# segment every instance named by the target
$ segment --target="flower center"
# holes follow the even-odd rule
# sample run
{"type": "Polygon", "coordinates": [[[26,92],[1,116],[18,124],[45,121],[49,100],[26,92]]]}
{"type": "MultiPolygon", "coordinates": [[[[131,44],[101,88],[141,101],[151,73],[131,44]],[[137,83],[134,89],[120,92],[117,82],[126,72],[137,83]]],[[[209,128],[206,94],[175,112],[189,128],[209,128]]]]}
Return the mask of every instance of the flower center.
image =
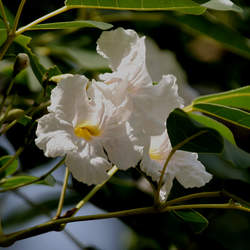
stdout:
{"type": "Polygon", "coordinates": [[[84,139],[87,141],[91,141],[94,136],[99,136],[101,135],[101,131],[97,125],[94,125],[88,122],[83,122],[75,127],[74,130],[75,135],[84,139]]]}
{"type": "Polygon", "coordinates": [[[149,151],[149,155],[152,160],[154,160],[161,161],[166,159],[164,158],[166,158],[164,154],[155,149],[150,149],[149,151]]]}

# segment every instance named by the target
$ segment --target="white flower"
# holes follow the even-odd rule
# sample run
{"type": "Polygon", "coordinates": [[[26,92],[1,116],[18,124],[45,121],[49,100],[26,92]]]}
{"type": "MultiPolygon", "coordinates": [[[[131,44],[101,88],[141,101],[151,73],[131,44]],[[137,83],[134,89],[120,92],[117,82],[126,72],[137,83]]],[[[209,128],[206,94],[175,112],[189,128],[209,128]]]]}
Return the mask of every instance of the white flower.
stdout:
{"type": "Polygon", "coordinates": [[[90,87],[88,79],[83,76],[76,75],[72,77],[68,77],[64,79],[52,90],[51,99],[51,104],[48,108],[49,113],[38,120],[38,125],[36,133],[37,137],[35,141],[38,147],[43,150],[47,157],[54,157],[66,155],[66,164],[76,179],[87,184],[98,184],[108,178],[107,171],[112,166],[111,162],[115,164],[122,169],[126,169],[137,164],[141,157],[141,152],[138,152],[138,147],[136,138],[126,122],[131,112],[129,104],[126,97],[122,91],[117,90],[116,95],[111,99],[106,99],[105,94],[101,89],[97,87],[98,83],[93,81],[90,87]]]}
{"type": "MultiPolygon", "coordinates": [[[[203,186],[212,179],[212,175],[206,172],[205,168],[202,164],[198,159],[197,153],[193,153],[180,150],[177,150],[174,154],[167,166],[167,168],[164,177],[164,183],[160,193],[162,200],[166,199],[172,187],[173,181],[175,177],[180,184],[186,188],[199,187],[203,186]]],[[[159,181],[164,164],[172,148],[172,147],[166,130],[161,136],[155,136],[151,137],[150,149],[147,152],[145,149],[143,159],[141,165],[141,169],[155,181],[159,181]]]]}
{"type": "Polygon", "coordinates": [[[243,12],[243,10],[232,2],[233,1],[227,0],[211,0],[201,5],[207,8],[212,9],[224,11],[232,10],[233,11],[239,12],[243,12]]]}
{"type": "Polygon", "coordinates": [[[145,58],[146,54],[144,41],[145,37],[139,38],[136,32],[132,30],[126,30],[119,28],[112,31],[103,32],[97,43],[97,52],[109,60],[110,66],[113,72],[100,75],[100,79],[104,81],[107,88],[111,91],[116,85],[120,86],[122,81],[128,81],[128,87],[126,90],[133,106],[133,112],[129,121],[132,127],[136,129],[139,128],[149,135],[156,135],[162,133],[165,128],[165,122],[170,112],[174,109],[182,106],[182,100],[178,95],[178,88],[175,82],[176,80],[174,76],[170,75],[164,75],[157,85],[153,86],[151,78],[147,70],[145,58]]]}
{"type": "Polygon", "coordinates": [[[179,95],[184,99],[186,105],[192,102],[193,99],[197,97],[199,93],[187,83],[187,78],[185,73],[181,66],[178,62],[174,54],[170,51],[164,50],[160,50],[155,42],[151,39],[147,37],[145,41],[146,47],[147,48],[146,53],[146,63],[151,77],[154,82],[160,81],[161,76],[167,74],[172,74],[177,78],[178,91],[179,95]]]}

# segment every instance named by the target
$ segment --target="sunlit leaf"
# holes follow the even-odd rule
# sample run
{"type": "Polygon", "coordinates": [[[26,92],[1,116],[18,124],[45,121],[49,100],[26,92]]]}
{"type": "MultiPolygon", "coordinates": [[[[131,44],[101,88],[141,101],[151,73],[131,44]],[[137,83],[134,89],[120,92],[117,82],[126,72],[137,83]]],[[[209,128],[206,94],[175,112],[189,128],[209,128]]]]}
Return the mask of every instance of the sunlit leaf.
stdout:
{"type": "Polygon", "coordinates": [[[189,116],[198,122],[204,125],[205,126],[212,128],[216,130],[224,137],[233,144],[235,144],[234,136],[233,135],[229,128],[226,127],[226,126],[219,122],[206,116],[202,115],[194,114],[195,113],[190,113],[189,116]]]}
{"type": "Polygon", "coordinates": [[[194,210],[190,210],[180,211],[177,210],[172,212],[178,217],[185,222],[189,223],[195,232],[198,233],[202,232],[208,225],[208,220],[202,215],[198,212],[194,210]]]}
{"type": "Polygon", "coordinates": [[[75,21],[61,22],[50,23],[40,24],[35,25],[30,28],[30,30],[45,30],[64,29],[83,28],[97,28],[102,30],[106,30],[111,28],[114,26],[111,24],[102,22],[83,20],[79,21],[75,21]]]}
{"type": "Polygon", "coordinates": [[[169,116],[167,120],[167,129],[172,146],[173,147],[179,144],[181,144],[185,141],[188,141],[183,145],[179,149],[187,151],[196,152],[208,152],[213,153],[211,152],[217,153],[221,152],[223,148],[223,140],[220,134],[215,130],[205,126],[199,123],[192,119],[184,112],[180,109],[175,109],[169,116]]]}
{"type": "Polygon", "coordinates": [[[38,181],[33,184],[39,184],[53,186],[55,183],[55,181],[53,177],[51,176],[49,176],[43,180],[39,181],[38,182],[39,178],[34,176],[28,176],[24,175],[26,176],[16,176],[5,179],[3,179],[0,183],[0,188],[1,188],[5,189],[19,187],[17,186],[27,184],[34,181],[38,181]]]}
{"type": "Polygon", "coordinates": [[[234,108],[221,105],[217,104],[204,103],[193,104],[192,109],[195,111],[199,111],[209,115],[220,119],[235,125],[249,129],[250,129],[250,113],[234,108]]]}
{"type": "MultiPolygon", "coordinates": [[[[10,175],[14,174],[18,168],[18,161],[16,158],[4,171],[0,173],[0,179],[10,175]]],[[[9,155],[5,155],[7,156],[2,156],[0,159],[0,170],[2,166],[10,160],[13,156],[9,155]]]]}
{"type": "Polygon", "coordinates": [[[64,5],[69,6],[83,8],[93,8],[106,9],[129,10],[146,11],[173,10],[180,11],[191,14],[202,14],[206,9],[206,8],[190,0],[180,0],[176,1],[168,0],[101,0],[103,1],[95,0],[66,0],[64,5]]]}
{"type": "Polygon", "coordinates": [[[246,86],[246,87],[239,88],[234,90],[223,92],[216,94],[209,95],[203,96],[198,98],[193,101],[194,104],[203,103],[211,103],[224,105],[247,110],[250,110],[250,86],[246,86]]]}

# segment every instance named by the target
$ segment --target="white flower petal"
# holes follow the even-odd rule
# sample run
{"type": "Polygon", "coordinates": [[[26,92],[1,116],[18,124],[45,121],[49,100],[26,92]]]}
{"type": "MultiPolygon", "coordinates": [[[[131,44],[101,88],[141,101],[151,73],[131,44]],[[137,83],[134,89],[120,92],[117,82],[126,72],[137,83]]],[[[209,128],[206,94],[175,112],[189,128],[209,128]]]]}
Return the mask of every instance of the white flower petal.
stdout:
{"type": "Polygon", "coordinates": [[[161,80],[157,85],[153,85],[142,88],[138,92],[135,98],[133,99],[134,103],[134,112],[133,116],[137,119],[141,121],[142,126],[141,127],[145,129],[146,132],[151,133],[151,135],[156,135],[164,132],[166,120],[169,114],[176,108],[182,106],[182,99],[178,95],[178,88],[175,82],[175,77],[171,75],[164,75],[161,80]]]}
{"type": "Polygon", "coordinates": [[[109,140],[105,142],[104,147],[107,152],[109,158],[111,162],[115,164],[119,169],[125,170],[131,167],[135,167],[142,158],[143,146],[146,142],[145,143],[146,138],[138,136],[128,122],[123,126],[118,127],[112,131],[110,131],[113,135],[110,136],[109,140]]]}
{"type": "Polygon", "coordinates": [[[162,75],[172,74],[177,78],[176,82],[178,85],[178,92],[180,96],[184,99],[186,104],[191,103],[193,99],[197,97],[200,94],[194,89],[188,85],[186,75],[180,64],[178,63],[175,55],[171,51],[161,50],[157,47],[156,43],[152,39],[148,38],[145,40],[146,48],[146,64],[151,77],[155,82],[159,82],[162,75]]]}
{"type": "Polygon", "coordinates": [[[51,96],[51,104],[48,108],[48,112],[53,112],[61,119],[76,123],[76,119],[80,116],[82,117],[86,117],[88,112],[91,112],[90,108],[88,104],[89,101],[86,92],[86,88],[88,81],[86,77],[78,75],[74,75],[76,76],[70,77],[70,76],[64,79],[60,82],[58,84],[52,91],[51,96]]]}
{"type": "Polygon", "coordinates": [[[44,151],[44,153],[47,157],[51,157],[62,156],[67,153],[78,149],[73,142],[72,133],[72,129],[69,124],[58,120],[53,113],[51,113],[44,116],[38,120],[38,125],[36,133],[37,137],[35,142],[38,147],[44,151]]]}
{"type": "Polygon", "coordinates": [[[85,143],[82,148],[79,148],[78,152],[73,152],[67,155],[66,160],[66,166],[68,166],[71,173],[78,181],[83,182],[89,185],[95,184],[99,184],[106,180],[110,176],[108,176],[107,172],[112,166],[107,160],[106,155],[105,155],[101,146],[97,144],[93,145],[89,143],[85,143]]]}
{"type": "MultiPolygon", "coordinates": [[[[192,153],[184,151],[177,151],[173,157],[172,160],[173,161],[175,166],[174,167],[179,170],[177,171],[176,172],[176,177],[179,182],[186,188],[199,187],[203,186],[207,183],[212,179],[212,175],[206,171],[205,167],[202,164],[198,159],[198,154],[196,153],[192,153]]],[[[170,165],[171,167],[171,163],[170,161],[170,165]]]]}
{"type": "Polygon", "coordinates": [[[100,79],[104,81],[109,84],[120,79],[127,80],[129,83],[131,91],[135,91],[143,85],[147,85],[153,83],[148,73],[145,62],[145,50],[144,37],[139,38],[136,32],[132,30],[125,30],[121,28],[117,29],[112,31],[103,32],[97,43],[97,52],[110,61],[110,67],[115,72],[111,73],[107,73],[103,75],[100,75],[100,79]]]}
{"type": "Polygon", "coordinates": [[[211,0],[201,5],[207,8],[218,10],[226,11],[231,10],[238,12],[242,12],[243,10],[232,2],[233,1],[227,0],[211,0]]]}

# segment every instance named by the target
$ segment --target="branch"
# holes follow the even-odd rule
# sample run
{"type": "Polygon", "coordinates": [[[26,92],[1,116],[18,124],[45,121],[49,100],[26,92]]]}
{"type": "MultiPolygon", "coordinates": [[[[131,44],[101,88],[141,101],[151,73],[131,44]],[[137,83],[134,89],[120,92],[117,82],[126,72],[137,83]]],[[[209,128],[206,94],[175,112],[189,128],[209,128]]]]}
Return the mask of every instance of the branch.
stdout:
{"type": "Polygon", "coordinates": [[[187,205],[169,206],[162,209],[154,207],[148,207],[132,209],[113,212],[102,214],[82,216],[66,218],[62,218],[54,220],[49,221],[45,223],[17,232],[0,237],[0,246],[5,246],[5,247],[9,246],[15,242],[15,241],[20,240],[38,235],[52,231],[62,231],[61,225],[68,223],[80,221],[85,221],[105,219],[112,218],[117,218],[129,216],[148,214],[154,214],[163,213],[175,210],[200,209],[208,208],[211,209],[232,209],[239,210],[247,212],[250,212],[250,209],[242,206],[238,203],[228,202],[230,203],[218,204],[193,204],[187,205]]]}

